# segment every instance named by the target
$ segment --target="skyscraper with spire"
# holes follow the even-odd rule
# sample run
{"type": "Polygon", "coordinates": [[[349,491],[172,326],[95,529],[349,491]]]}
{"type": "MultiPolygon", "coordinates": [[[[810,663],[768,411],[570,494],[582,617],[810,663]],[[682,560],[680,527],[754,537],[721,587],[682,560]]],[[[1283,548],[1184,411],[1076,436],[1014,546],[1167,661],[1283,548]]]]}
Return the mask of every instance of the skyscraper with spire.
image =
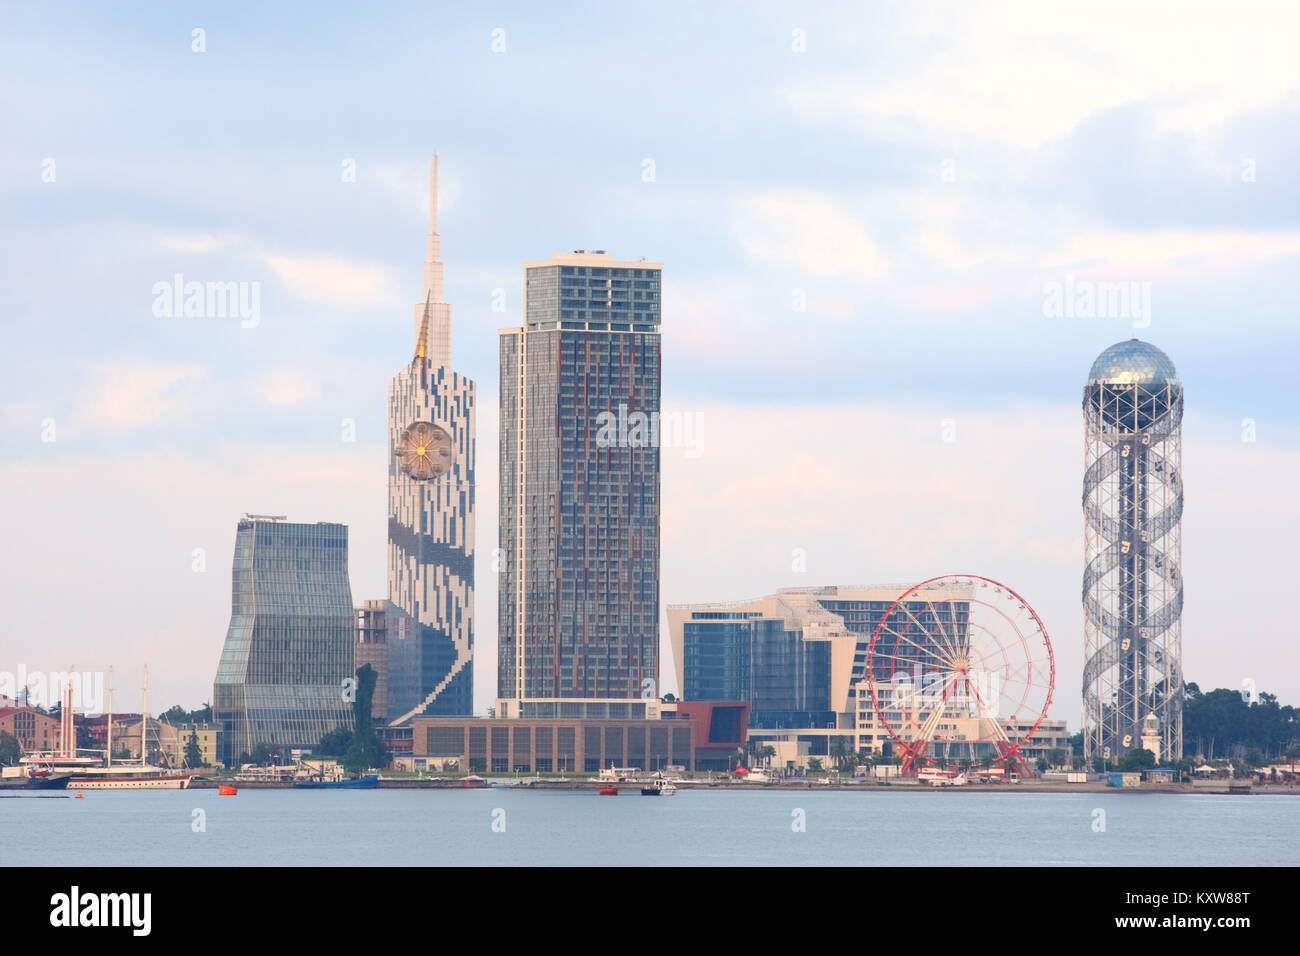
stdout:
{"type": "Polygon", "coordinates": [[[469,715],[473,709],[473,692],[475,384],[450,366],[450,306],[443,301],[443,269],[437,225],[437,156],[431,158],[430,228],[424,265],[421,301],[416,304],[413,357],[390,381],[388,425],[388,687],[390,724],[399,724],[417,715],[469,715]]]}

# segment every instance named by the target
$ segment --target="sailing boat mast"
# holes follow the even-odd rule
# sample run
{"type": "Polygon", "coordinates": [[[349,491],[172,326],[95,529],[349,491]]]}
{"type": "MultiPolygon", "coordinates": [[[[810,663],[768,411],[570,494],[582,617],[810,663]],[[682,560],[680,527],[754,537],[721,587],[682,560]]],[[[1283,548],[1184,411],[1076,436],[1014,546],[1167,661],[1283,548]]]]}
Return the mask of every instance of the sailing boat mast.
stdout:
{"type": "Polygon", "coordinates": [[[106,766],[112,767],[112,739],[113,717],[113,668],[110,664],[109,679],[108,703],[107,738],[107,745],[106,766]]]}
{"type": "Polygon", "coordinates": [[[144,673],[144,682],[142,692],[141,737],[141,750],[140,757],[142,770],[147,764],[146,758],[147,752],[146,739],[147,717],[147,700],[148,668],[145,664],[144,673]]]}

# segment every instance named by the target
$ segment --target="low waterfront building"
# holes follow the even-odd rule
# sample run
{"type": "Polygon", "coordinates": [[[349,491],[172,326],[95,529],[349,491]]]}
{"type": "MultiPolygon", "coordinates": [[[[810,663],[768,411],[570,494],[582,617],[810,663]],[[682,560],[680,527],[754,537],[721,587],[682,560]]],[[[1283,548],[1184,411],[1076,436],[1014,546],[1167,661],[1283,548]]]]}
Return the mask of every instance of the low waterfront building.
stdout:
{"type": "MultiPolygon", "coordinates": [[[[686,705],[647,701],[563,699],[554,701],[556,708],[552,716],[529,715],[492,718],[413,718],[411,722],[411,752],[394,759],[397,767],[417,771],[449,771],[495,773],[595,772],[612,766],[656,770],[678,765],[689,770],[728,770],[730,758],[745,747],[748,706],[745,702],[696,702],[686,705]],[[581,708],[585,715],[570,714],[569,707],[581,708]],[[598,705],[611,707],[598,717],[598,705]]],[[[525,709],[537,704],[544,711],[549,701],[524,701],[525,709]]]]}
{"type": "Polygon", "coordinates": [[[24,753],[41,752],[49,752],[57,749],[59,742],[59,719],[31,706],[14,704],[0,707],[0,730],[15,737],[24,753]]]}

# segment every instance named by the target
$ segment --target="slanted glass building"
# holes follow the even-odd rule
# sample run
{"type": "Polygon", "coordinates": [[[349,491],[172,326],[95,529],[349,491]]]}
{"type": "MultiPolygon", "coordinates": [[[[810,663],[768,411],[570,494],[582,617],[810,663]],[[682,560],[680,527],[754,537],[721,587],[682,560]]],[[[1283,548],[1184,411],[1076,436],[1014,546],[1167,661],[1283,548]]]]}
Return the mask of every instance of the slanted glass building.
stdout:
{"type": "Polygon", "coordinates": [[[220,725],[219,760],[230,766],[262,745],[286,749],[315,746],[326,733],[353,724],[351,706],[344,694],[344,681],[353,676],[354,615],[348,573],[348,541],[346,525],[328,523],[304,524],[248,515],[238,522],[232,573],[232,614],[213,690],[214,721],[220,725]]]}
{"type": "MultiPolygon", "coordinates": [[[[500,575],[498,618],[498,700],[634,698],[658,694],[660,457],[659,452],[661,263],[617,261],[604,252],[579,251],[525,264],[525,313],[523,327],[500,330],[500,575]]],[[[500,703],[498,713],[519,711],[500,703]]]]}

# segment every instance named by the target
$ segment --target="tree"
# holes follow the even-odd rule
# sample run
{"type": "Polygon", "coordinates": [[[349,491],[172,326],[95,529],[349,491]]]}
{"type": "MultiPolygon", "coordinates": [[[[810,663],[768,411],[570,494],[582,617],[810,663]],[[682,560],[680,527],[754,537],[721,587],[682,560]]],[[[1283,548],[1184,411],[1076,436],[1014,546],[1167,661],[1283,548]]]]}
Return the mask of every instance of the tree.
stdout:
{"type": "Polygon", "coordinates": [[[357,682],[356,693],[353,701],[354,729],[352,740],[342,759],[343,768],[350,773],[385,766],[388,761],[388,756],[382,747],[374,731],[371,712],[373,694],[378,674],[368,663],[356,670],[357,682]]]}
{"type": "Polygon", "coordinates": [[[346,753],[352,743],[353,733],[346,728],[337,728],[324,735],[314,749],[314,756],[342,757],[346,753]]]}
{"type": "Polygon", "coordinates": [[[192,729],[191,733],[186,744],[184,754],[184,765],[188,768],[192,769],[207,765],[203,762],[203,757],[196,729],[192,729]]]}
{"type": "Polygon", "coordinates": [[[1039,756],[1036,761],[1035,765],[1038,773],[1041,775],[1045,773],[1049,768],[1050,764],[1047,758],[1043,756],[1039,756]]]}
{"type": "Polygon", "coordinates": [[[260,765],[266,764],[270,761],[272,750],[271,745],[264,743],[255,744],[251,755],[248,761],[260,765]]]}
{"type": "Polygon", "coordinates": [[[823,770],[821,759],[814,757],[810,757],[807,762],[807,768],[810,773],[817,773],[823,770]]]}
{"type": "Polygon", "coordinates": [[[856,754],[850,741],[842,736],[837,736],[832,743],[830,749],[830,755],[834,760],[837,770],[843,771],[847,767],[851,770],[852,764],[856,759],[856,754]]]}
{"type": "Polygon", "coordinates": [[[0,765],[10,765],[16,763],[21,756],[22,752],[21,744],[15,736],[4,731],[0,731],[0,765]]]}
{"type": "Polygon", "coordinates": [[[666,693],[661,699],[663,703],[674,703],[678,701],[674,694],[670,693],[666,693]]]}
{"type": "Polygon", "coordinates": [[[1074,771],[1081,771],[1086,765],[1086,758],[1081,754],[1075,754],[1071,756],[1071,766],[1074,771]]]}
{"type": "Polygon", "coordinates": [[[1055,767],[1060,767],[1066,765],[1067,761],[1067,752],[1062,749],[1053,749],[1048,752],[1047,757],[1050,764],[1055,767]]]}
{"type": "Polygon", "coordinates": [[[1154,752],[1144,748],[1135,748],[1124,755],[1120,762],[1119,770],[1127,772],[1136,772],[1150,769],[1156,766],[1156,758],[1154,752]]]}

